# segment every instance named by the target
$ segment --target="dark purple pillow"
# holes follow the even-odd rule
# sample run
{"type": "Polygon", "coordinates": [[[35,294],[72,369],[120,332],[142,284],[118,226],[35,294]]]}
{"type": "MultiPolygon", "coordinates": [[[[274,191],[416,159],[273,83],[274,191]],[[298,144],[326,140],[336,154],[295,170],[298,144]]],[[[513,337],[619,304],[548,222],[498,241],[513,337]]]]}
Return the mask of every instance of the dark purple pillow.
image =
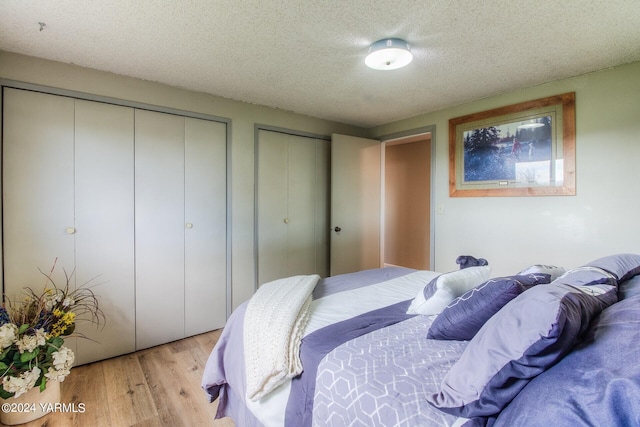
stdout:
{"type": "Polygon", "coordinates": [[[497,278],[493,278],[470,290],[450,303],[434,320],[427,334],[427,338],[442,340],[471,340],[489,318],[499,311],[503,306],[530,287],[539,284],[548,284],[551,278],[550,274],[529,274],[497,278]]]}

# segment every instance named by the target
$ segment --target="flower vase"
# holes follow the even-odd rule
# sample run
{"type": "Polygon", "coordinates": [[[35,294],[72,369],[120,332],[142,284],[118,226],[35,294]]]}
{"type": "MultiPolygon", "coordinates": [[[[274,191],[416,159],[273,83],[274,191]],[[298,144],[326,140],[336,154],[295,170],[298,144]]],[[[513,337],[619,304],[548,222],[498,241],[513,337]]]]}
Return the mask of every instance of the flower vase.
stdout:
{"type": "Polygon", "coordinates": [[[39,387],[35,387],[17,398],[1,399],[0,421],[5,425],[14,425],[26,423],[42,417],[48,413],[53,409],[55,404],[60,403],[61,396],[60,389],[60,382],[52,380],[47,382],[46,389],[41,393],[39,387]]]}

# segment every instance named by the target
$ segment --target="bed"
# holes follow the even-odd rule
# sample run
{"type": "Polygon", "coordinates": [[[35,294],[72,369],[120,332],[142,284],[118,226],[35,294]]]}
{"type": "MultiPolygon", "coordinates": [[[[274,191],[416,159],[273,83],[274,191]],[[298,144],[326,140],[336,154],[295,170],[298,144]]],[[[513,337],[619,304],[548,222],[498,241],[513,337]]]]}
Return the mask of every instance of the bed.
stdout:
{"type": "Polygon", "coordinates": [[[444,273],[393,267],[376,269],[321,279],[316,276],[296,276],[262,285],[252,299],[233,311],[205,366],[201,385],[210,401],[219,400],[216,418],[231,417],[238,427],[307,426],[556,426],[640,425],[640,293],[640,255],[626,253],[606,256],[572,269],[546,265],[533,265],[508,277],[492,277],[490,265],[461,266],[460,270],[444,273]]]}

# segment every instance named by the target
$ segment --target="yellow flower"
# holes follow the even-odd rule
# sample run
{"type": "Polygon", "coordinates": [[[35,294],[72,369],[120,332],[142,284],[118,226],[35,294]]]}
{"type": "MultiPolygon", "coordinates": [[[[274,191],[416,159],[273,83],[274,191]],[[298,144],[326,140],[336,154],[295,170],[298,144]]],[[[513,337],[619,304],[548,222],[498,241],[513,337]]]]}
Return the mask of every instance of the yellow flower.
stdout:
{"type": "Polygon", "coordinates": [[[51,331],[48,335],[48,337],[57,337],[63,335],[69,326],[73,325],[75,321],[75,316],[76,316],[74,312],[65,312],[59,309],[55,309],[53,313],[58,319],[52,327],[51,331]]]}

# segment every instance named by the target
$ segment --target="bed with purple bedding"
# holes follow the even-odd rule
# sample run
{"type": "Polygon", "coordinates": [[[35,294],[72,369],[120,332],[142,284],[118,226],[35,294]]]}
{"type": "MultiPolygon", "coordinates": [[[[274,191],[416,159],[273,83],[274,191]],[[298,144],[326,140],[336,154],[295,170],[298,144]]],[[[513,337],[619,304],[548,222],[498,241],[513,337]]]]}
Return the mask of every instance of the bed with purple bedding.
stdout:
{"type": "MultiPolygon", "coordinates": [[[[286,375],[257,398],[248,390],[255,381],[247,381],[250,361],[263,354],[249,354],[251,323],[255,302],[246,302],[233,312],[206,364],[202,385],[210,401],[219,400],[216,418],[231,417],[237,426],[397,426],[640,425],[640,357],[636,348],[640,331],[640,255],[621,254],[604,257],[570,270],[538,264],[508,277],[490,277],[490,266],[472,266],[444,274],[396,267],[370,270],[322,279],[310,288],[307,304],[292,308],[298,325],[304,320],[298,339],[293,339],[281,353],[292,352],[302,368],[286,375]],[[609,356],[613,352],[633,360],[609,356]]],[[[277,309],[267,316],[278,316],[277,309]]]]}

